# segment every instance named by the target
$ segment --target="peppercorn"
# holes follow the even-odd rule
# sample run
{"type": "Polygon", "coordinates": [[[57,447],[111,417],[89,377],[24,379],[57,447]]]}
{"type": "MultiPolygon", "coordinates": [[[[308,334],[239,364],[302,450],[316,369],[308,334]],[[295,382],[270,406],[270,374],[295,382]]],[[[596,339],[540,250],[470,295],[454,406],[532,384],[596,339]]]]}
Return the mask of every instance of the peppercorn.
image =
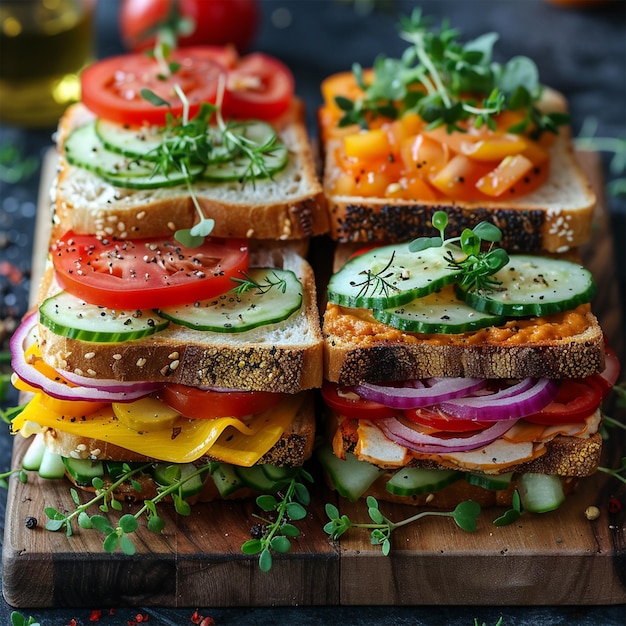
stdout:
{"type": "Polygon", "coordinates": [[[37,527],[38,522],[37,518],[32,516],[29,516],[25,518],[24,523],[25,527],[29,529],[33,529],[37,527]]]}
{"type": "Polygon", "coordinates": [[[261,524],[262,523],[257,523],[250,528],[250,534],[253,539],[260,539],[264,536],[265,532],[265,525],[261,524]]]}

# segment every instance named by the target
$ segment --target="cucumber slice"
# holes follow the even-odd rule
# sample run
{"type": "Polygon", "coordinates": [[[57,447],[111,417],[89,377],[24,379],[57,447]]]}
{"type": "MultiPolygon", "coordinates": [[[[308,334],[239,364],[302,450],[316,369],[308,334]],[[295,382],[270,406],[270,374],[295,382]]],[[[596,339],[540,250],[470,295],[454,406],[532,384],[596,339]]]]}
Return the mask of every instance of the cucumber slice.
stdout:
{"type": "Polygon", "coordinates": [[[507,265],[491,277],[502,283],[492,291],[472,291],[460,286],[456,287],[457,296],[471,307],[479,311],[510,317],[542,316],[570,310],[580,304],[590,302],[595,295],[596,289],[591,273],[578,264],[565,260],[527,255],[512,255],[507,265]]]}
{"type": "Polygon", "coordinates": [[[229,496],[245,486],[243,482],[235,472],[235,467],[226,463],[220,463],[215,465],[212,470],[211,475],[220,494],[224,498],[229,496]]]}
{"type": "Polygon", "coordinates": [[[260,164],[253,163],[247,156],[243,156],[240,149],[226,137],[224,145],[216,147],[209,157],[210,161],[200,177],[205,180],[215,182],[238,181],[267,178],[281,170],[288,164],[288,151],[285,145],[275,140],[276,134],[271,125],[260,121],[249,121],[228,125],[228,131],[242,139],[248,148],[253,151],[260,160],[260,164]]]}
{"type": "Polygon", "coordinates": [[[46,448],[43,437],[43,433],[36,433],[32,439],[27,449],[24,454],[22,461],[22,469],[30,471],[35,471],[39,470],[46,448]]]}
{"type": "Polygon", "coordinates": [[[423,469],[419,468],[404,468],[397,471],[386,484],[386,490],[393,495],[402,496],[411,496],[435,492],[460,479],[463,473],[453,470],[423,469]]]}
{"type": "Polygon", "coordinates": [[[180,483],[180,494],[182,498],[187,498],[198,494],[202,489],[203,485],[203,481],[200,474],[195,474],[198,468],[191,463],[174,464],[162,463],[155,463],[152,470],[154,479],[157,484],[164,487],[170,487],[176,483],[180,483]]]}
{"type": "Polygon", "coordinates": [[[268,464],[264,464],[260,466],[268,478],[276,483],[285,484],[289,482],[294,477],[297,472],[297,468],[283,467],[276,466],[268,464]]]}
{"type": "Polygon", "coordinates": [[[133,464],[121,461],[105,461],[104,464],[106,473],[107,473],[111,482],[113,483],[120,479],[126,472],[124,468],[126,466],[132,467],[133,464]]]}
{"type": "Polygon", "coordinates": [[[65,474],[64,458],[59,454],[52,452],[46,448],[42,457],[38,472],[39,476],[46,479],[56,479],[63,478],[65,474]]]}
{"type": "Polygon", "coordinates": [[[43,301],[39,309],[41,323],[58,335],[87,342],[108,343],[130,341],[151,335],[167,327],[170,322],[150,310],[120,311],[90,304],[66,292],[61,292],[43,301]]]}
{"type": "Polygon", "coordinates": [[[464,333],[487,327],[503,325],[507,321],[507,317],[494,315],[477,311],[456,298],[452,287],[446,287],[440,291],[412,301],[399,307],[373,311],[373,316],[376,320],[403,331],[427,334],[441,333],[450,334],[464,333]]]}
{"type": "Polygon", "coordinates": [[[459,274],[459,270],[452,268],[444,257],[448,251],[458,254],[458,250],[451,246],[430,248],[416,253],[409,251],[409,243],[375,248],[348,261],[343,268],[332,276],[327,287],[328,298],[331,303],[353,308],[384,309],[400,306],[439,290],[452,283],[459,274]]]}
{"type": "Polygon", "coordinates": [[[562,504],[565,499],[561,479],[555,475],[551,475],[527,473],[519,476],[518,481],[518,490],[522,506],[527,511],[537,513],[542,513],[555,510],[562,504]]]}
{"type": "Polygon", "coordinates": [[[62,461],[68,473],[78,485],[91,485],[94,478],[104,478],[104,464],[100,461],[94,461],[87,459],[76,459],[63,457],[62,461]]]}
{"type": "Polygon", "coordinates": [[[513,476],[513,472],[499,475],[492,475],[469,472],[465,474],[465,479],[468,483],[490,490],[501,490],[509,488],[513,476]]]}
{"type": "Polygon", "coordinates": [[[269,478],[263,470],[261,466],[256,465],[249,467],[235,467],[235,473],[244,484],[245,486],[264,493],[271,493],[276,491],[279,486],[275,481],[269,478]]]}
{"type": "Polygon", "coordinates": [[[95,129],[95,122],[91,122],[72,130],[65,143],[65,155],[69,163],[91,171],[107,182],[115,186],[133,189],[151,189],[185,184],[188,176],[192,180],[198,176],[204,168],[202,164],[190,166],[188,175],[180,171],[172,171],[165,174],[155,173],[155,164],[143,160],[125,156],[107,149],[100,140],[95,129]]]}
{"type": "Polygon", "coordinates": [[[201,301],[190,304],[160,309],[160,314],[175,323],[197,330],[230,333],[243,332],[260,326],[283,321],[299,310],[302,304],[302,285],[294,273],[288,270],[268,268],[253,268],[245,275],[259,286],[240,294],[230,291],[214,299],[201,301]]]}
{"type": "Polygon", "coordinates": [[[340,459],[334,455],[329,445],[323,444],[317,451],[317,457],[324,470],[330,478],[335,488],[339,494],[353,502],[359,499],[381,474],[383,470],[367,462],[358,460],[352,453],[346,453],[346,460],[340,459]]]}

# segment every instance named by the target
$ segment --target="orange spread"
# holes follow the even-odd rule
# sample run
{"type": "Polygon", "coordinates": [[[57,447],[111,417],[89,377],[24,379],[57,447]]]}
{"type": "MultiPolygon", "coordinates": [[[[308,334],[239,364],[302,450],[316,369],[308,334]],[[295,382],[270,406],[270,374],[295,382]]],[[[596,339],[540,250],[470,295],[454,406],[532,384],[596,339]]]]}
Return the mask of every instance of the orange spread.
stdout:
{"type": "Polygon", "coordinates": [[[325,314],[323,328],[325,336],[346,337],[365,346],[383,342],[422,343],[433,345],[519,345],[531,342],[538,345],[544,342],[559,340],[575,336],[584,332],[590,325],[586,315],[590,310],[590,304],[580,305],[571,311],[542,317],[515,320],[511,320],[499,327],[491,327],[467,333],[457,334],[422,334],[405,332],[376,321],[367,309],[351,309],[328,303],[325,314]]]}

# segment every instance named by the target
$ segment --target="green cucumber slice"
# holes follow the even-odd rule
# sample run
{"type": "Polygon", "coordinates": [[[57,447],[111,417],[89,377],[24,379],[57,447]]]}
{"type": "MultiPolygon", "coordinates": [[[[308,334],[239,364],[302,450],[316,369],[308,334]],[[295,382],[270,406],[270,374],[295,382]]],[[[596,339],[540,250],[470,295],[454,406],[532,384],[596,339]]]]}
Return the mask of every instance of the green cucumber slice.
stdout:
{"type": "Polygon", "coordinates": [[[338,493],[353,502],[358,500],[380,475],[384,471],[368,462],[358,460],[353,454],[347,452],[345,460],[339,458],[334,455],[331,448],[328,444],[322,444],[317,451],[317,457],[322,467],[328,475],[338,493]]]}
{"type": "Polygon", "coordinates": [[[68,473],[78,485],[91,485],[94,478],[104,478],[104,464],[100,461],[93,461],[89,459],[78,459],[63,457],[62,461],[68,473]]]}
{"type": "Polygon", "coordinates": [[[216,487],[223,498],[228,497],[245,486],[243,482],[235,472],[235,467],[226,463],[218,463],[212,468],[211,475],[216,487]]]}
{"type": "Polygon", "coordinates": [[[513,472],[499,475],[491,475],[471,472],[465,473],[465,480],[470,484],[475,485],[488,490],[501,490],[509,488],[513,476],[513,472]]]}
{"type": "Polygon", "coordinates": [[[35,471],[39,470],[46,448],[43,436],[43,433],[36,433],[33,437],[27,449],[24,454],[22,461],[22,469],[29,471],[35,471]]]}
{"type": "Polygon", "coordinates": [[[90,304],[66,292],[60,292],[42,302],[39,310],[41,323],[58,335],[83,341],[108,343],[134,340],[151,335],[169,326],[169,321],[150,310],[121,311],[90,304]]]}
{"type": "Polygon", "coordinates": [[[267,476],[262,467],[258,465],[256,465],[249,467],[235,467],[235,473],[244,484],[245,486],[264,493],[274,493],[279,487],[278,483],[267,476]]]}
{"type": "Polygon", "coordinates": [[[277,483],[286,484],[295,476],[298,471],[298,468],[286,467],[281,467],[268,464],[263,464],[261,467],[263,471],[269,479],[277,483]]]}
{"type": "Polygon", "coordinates": [[[570,310],[580,304],[590,302],[595,295],[596,289],[591,273],[580,265],[566,260],[528,255],[512,255],[507,265],[491,277],[502,283],[492,291],[471,291],[464,287],[456,286],[456,292],[458,297],[471,307],[479,311],[510,317],[542,316],[570,310]]]}
{"type": "Polygon", "coordinates": [[[447,287],[442,290],[414,300],[399,307],[395,307],[379,310],[373,310],[373,316],[376,320],[403,331],[427,334],[441,333],[454,334],[469,332],[487,327],[503,325],[507,321],[507,317],[494,315],[477,311],[456,298],[452,287],[447,287]]]}
{"type": "Polygon", "coordinates": [[[461,478],[462,473],[455,470],[447,470],[412,468],[399,469],[386,484],[386,490],[393,495],[402,496],[411,496],[435,492],[453,483],[461,478]]]}
{"type": "Polygon", "coordinates": [[[244,332],[260,326],[283,321],[301,308],[303,290],[302,285],[294,273],[289,270],[270,268],[253,268],[247,272],[246,277],[258,285],[238,295],[232,290],[216,298],[183,305],[164,308],[160,309],[160,314],[165,318],[175,323],[197,330],[230,333],[244,332]]]}
{"type": "Polygon", "coordinates": [[[270,124],[260,121],[247,121],[228,125],[228,133],[236,135],[245,144],[246,148],[254,152],[259,162],[254,164],[248,157],[243,155],[241,149],[226,136],[223,145],[216,145],[214,151],[210,155],[208,164],[202,173],[201,179],[214,182],[243,181],[251,179],[259,179],[271,177],[286,166],[288,162],[288,151],[286,146],[276,140],[276,133],[270,124]]]}
{"type": "Polygon", "coordinates": [[[154,463],[152,471],[154,480],[159,486],[168,487],[180,482],[179,491],[182,498],[187,498],[196,495],[202,490],[203,482],[201,475],[194,473],[199,469],[191,463],[174,464],[162,463],[154,463]]]}
{"type": "Polygon", "coordinates": [[[439,290],[452,283],[459,274],[459,270],[449,266],[448,262],[444,257],[448,251],[458,254],[459,250],[452,246],[436,247],[417,252],[409,252],[409,243],[375,248],[348,261],[343,268],[332,276],[327,287],[328,299],[331,303],[352,308],[383,309],[400,306],[439,290]]]}
{"type": "Polygon", "coordinates": [[[518,490],[522,506],[527,511],[537,513],[542,513],[558,509],[565,499],[563,488],[559,476],[542,474],[528,473],[519,475],[518,482],[518,490]]]}
{"type": "Polygon", "coordinates": [[[125,156],[107,149],[100,140],[95,129],[95,122],[91,122],[72,130],[65,143],[65,156],[70,164],[89,170],[107,182],[118,187],[133,189],[151,189],[186,184],[187,178],[194,179],[204,170],[204,165],[191,165],[188,174],[177,170],[163,174],[155,173],[155,164],[143,160],[125,156]]]}
{"type": "Polygon", "coordinates": [[[47,447],[44,451],[38,471],[39,476],[46,479],[56,479],[63,478],[65,474],[64,458],[59,454],[52,452],[47,447]]]}

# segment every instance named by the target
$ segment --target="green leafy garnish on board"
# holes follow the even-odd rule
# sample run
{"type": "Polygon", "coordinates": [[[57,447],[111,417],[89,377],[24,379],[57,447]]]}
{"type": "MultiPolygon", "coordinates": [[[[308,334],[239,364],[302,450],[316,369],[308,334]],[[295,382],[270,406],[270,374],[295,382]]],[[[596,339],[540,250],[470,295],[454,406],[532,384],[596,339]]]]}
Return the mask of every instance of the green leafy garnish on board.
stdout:
{"type": "Polygon", "coordinates": [[[445,20],[439,30],[433,29],[429,21],[417,7],[409,17],[404,16],[400,23],[400,37],[411,44],[398,60],[380,55],[373,64],[373,79],[367,83],[362,66],[355,64],[353,69],[357,82],[365,94],[354,101],[342,96],[335,99],[343,114],[339,126],[355,124],[367,129],[370,119],[380,116],[396,119],[410,112],[416,113],[427,122],[429,130],[443,125],[450,131],[465,131],[463,124],[469,121],[477,128],[485,125],[494,130],[496,125],[494,117],[505,110],[523,112],[522,120],[507,130],[514,133],[526,133],[535,138],[546,132],[556,133],[560,125],[569,123],[569,115],[559,112],[542,113],[536,105],[541,96],[542,89],[536,64],[530,59],[522,56],[514,57],[504,65],[493,62],[491,53],[499,35],[492,32],[462,44],[459,38],[459,31],[450,27],[445,20]]]}

